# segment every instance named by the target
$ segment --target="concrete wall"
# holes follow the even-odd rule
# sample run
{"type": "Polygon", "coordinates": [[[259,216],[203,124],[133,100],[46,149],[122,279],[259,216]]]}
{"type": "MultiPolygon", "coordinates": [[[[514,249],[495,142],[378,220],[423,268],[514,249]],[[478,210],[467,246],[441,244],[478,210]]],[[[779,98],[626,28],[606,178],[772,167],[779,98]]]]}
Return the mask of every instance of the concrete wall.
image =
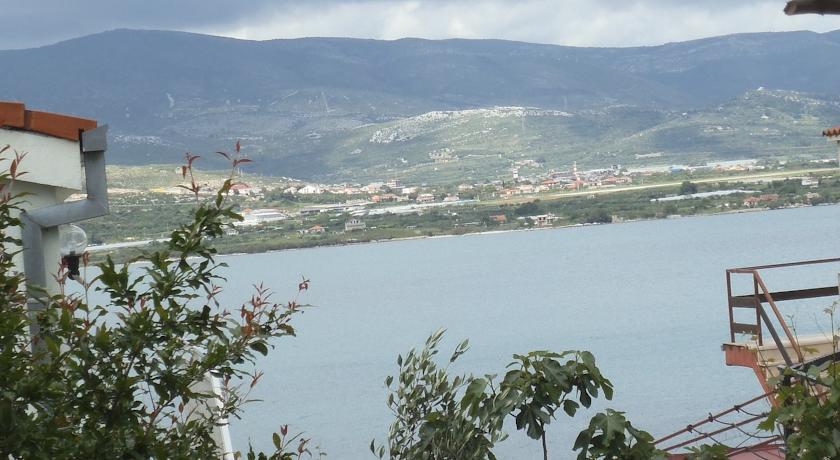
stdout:
{"type": "MultiPolygon", "coordinates": [[[[26,152],[26,158],[22,161],[21,169],[27,173],[19,178],[22,181],[52,186],[77,192],[82,188],[82,178],[81,155],[78,142],[53,137],[31,132],[8,129],[0,129],[0,147],[7,145],[21,153],[26,152]]],[[[10,150],[3,155],[13,155],[10,150]]]]}
{"type": "MultiPolygon", "coordinates": [[[[31,132],[0,128],[0,148],[6,145],[12,146],[2,156],[8,160],[0,163],[0,170],[8,170],[10,163],[9,159],[14,157],[13,149],[20,153],[27,153],[18,170],[25,172],[12,186],[11,192],[15,194],[26,193],[20,206],[24,209],[35,209],[61,203],[73,193],[81,192],[82,184],[82,167],[79,143],[31,132]]],[[[56,292],[58,287],[53,278],[58,271],[60,260],[60,249],[57,229],[45,230],[43,237],[44,253],[44,264],[49,292],[56,292]]],[[[23,272],[23,255],[18,253],[13,260],[19,271],[23,272]]],[[[9,235],[20,239],[20,228],[9,229],[9,235]]]]}

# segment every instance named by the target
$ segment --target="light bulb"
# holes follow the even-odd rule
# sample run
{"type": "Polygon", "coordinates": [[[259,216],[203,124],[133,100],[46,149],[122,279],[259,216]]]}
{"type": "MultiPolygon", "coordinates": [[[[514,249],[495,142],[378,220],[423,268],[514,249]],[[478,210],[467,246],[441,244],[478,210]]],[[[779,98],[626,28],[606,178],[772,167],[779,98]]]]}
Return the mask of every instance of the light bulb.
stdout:
{"type": "Polygon", "coordinates": [[[83,229],[75,225],[68,225],[60,226],[59,230],[59,234],[61,253],[63,256],[70,255],[79,255],[83,254],[87,247],[87,236],[83,229]]]}

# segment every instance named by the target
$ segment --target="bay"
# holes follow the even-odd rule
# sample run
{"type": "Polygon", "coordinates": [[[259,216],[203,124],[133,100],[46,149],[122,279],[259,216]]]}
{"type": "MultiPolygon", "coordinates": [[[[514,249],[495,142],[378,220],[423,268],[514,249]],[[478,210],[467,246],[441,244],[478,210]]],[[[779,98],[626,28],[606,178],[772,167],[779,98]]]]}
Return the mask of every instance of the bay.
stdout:
{"type": "MultiPolygon", "coordinates": [[[[234,304],[247,300],[256,282],[274,290],[274,300],[282,302],[295,297],[302,276],[312,283],[297,301],[315,305],[294,321],[299,337],[278,340],[276,349],[257,364],[265,374],[251,396],[262,401],[247,405],[241,420],[231,421],[235,449],[271,449],[271,434],[288,422],[291,432],[301,431],[333,459],[371,459],[368,445],[373,437],[383,443],[392,417],[386,406],[385,376],[397,373],[396,356],[422,344],[429,333],[445,327],[444,356],[463,338],[470,338],[471,349],[451,372],[503,373],[513,354],[536,350],[588,349],[595,354],[600,368],[615,385],[615,399],[596,405],[625,411],[631,422],[659,437],[762,392],[751,370],[725,366],[720,344],[729,340],[724,269],[732,267],[840,256],[840,205],[804,208],[545,230],[473,235],[243,255],[227,256],[225,303],[234,304]]],[[[547,429],[550,458],[574,458],[571,448],[577,432],[585,426],[593,411],[582,411],[573,419],[561,417],[547,429]]],[[[838,264],[769,275],[770,289],[836,284],[838,264]]],[[[542,458],[539,444],[510,428],[511,438],[500,444],[497,452],[502,459],[542,458]]],[[[804,330],[810,328],[813,306],[795,306],[789,313],[802,319],[804,330]]]]}

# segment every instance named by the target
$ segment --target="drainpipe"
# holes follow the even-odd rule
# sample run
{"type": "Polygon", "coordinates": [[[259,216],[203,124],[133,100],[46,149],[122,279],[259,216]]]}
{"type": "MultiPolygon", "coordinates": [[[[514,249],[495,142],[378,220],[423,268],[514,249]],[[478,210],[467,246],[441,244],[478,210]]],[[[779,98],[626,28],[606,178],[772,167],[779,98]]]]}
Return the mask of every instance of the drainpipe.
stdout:
{"type": "MultiPolygon", "coordinates": [[[[79,201],[54,205],[21,212],[24,271],[26,278],[28,300],[27,305],[30,313],[34,315],[43,310],[47,303],[44,297],[51,295],[47,291],[47,275],[44,260],[43,235],[44,231],[54,229],[59,226],[108,214],[107,186],[105,170],[105,152],[107,148],[106,138],[108,126],[104,125],[91,130],[80,132],[80,152],[84,163],[86,198],[79,201]]],[[[31,322],[31,336],[34,340],[40,333],[38,325],[31,322]]],[[[37,348],[44,346],[36,344],[37,348]]]]}

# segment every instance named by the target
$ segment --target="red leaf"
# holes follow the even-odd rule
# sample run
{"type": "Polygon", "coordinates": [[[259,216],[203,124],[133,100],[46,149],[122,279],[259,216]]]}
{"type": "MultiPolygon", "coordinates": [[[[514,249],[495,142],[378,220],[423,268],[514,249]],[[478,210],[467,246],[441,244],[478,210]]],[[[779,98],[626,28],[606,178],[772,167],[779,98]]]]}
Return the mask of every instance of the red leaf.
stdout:
{"type": "Polygon", "coordinates": [[[230,160],[230,156],[226,153],[221,151],[217,151],[216,153],[223,156],[224,157],[229,160],[230,160]]]}
{"type": "Polygon", "coordinates": [[[238,139],[235,145],[235,149],[238,154],[240,151],[240,142],[238,139]]]}

